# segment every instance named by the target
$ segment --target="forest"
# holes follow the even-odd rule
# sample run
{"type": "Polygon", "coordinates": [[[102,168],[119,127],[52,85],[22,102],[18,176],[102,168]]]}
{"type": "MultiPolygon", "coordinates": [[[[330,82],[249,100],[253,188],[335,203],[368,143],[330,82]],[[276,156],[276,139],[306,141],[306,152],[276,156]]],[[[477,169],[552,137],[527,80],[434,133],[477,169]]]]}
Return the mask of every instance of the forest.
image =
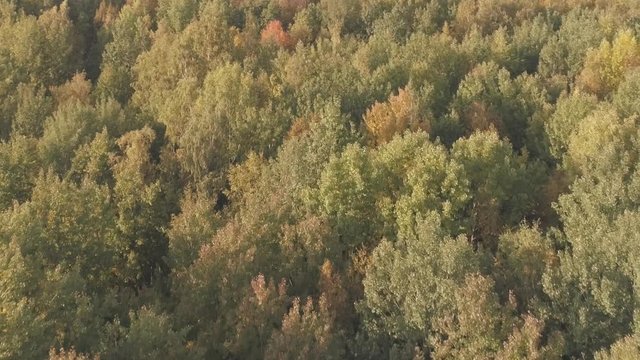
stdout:
{"type": "Polygon", "coordinates": [[[324,359],[455,359],[538,360],[549,359],[640,360],[640,0],[0,0],[0,359],[98,360],[125,359],[319,360],[324,359]]]}

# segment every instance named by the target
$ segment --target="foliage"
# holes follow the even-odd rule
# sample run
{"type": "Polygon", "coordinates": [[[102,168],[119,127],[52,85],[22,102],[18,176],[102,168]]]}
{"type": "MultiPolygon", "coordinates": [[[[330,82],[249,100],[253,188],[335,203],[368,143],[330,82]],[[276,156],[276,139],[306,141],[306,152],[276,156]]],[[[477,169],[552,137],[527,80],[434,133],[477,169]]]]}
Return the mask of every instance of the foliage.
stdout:
{"type": "Polygon", "coordinates": [[[585,67],[580,75],[579,82],[585,89],[593,93],[602,97],[615,90],[623,79],[625,72],[640,65],[640,46],[630,30],[626,30],[618,33],[612,42],[603,41],[599,48],[590,51],[587,55],[585,62],[585,67]]]}
{"type": "Polygon", "coordinates": [[[391,96],[388,102],[383,104],[377,103],[365,114],[364,119],[367,129],[371,134],[375,143],[379,144],[387,142],[395,135],[402,132],[407,129],[411,129],[415,130],[420,126],[424,129],[428,130],[429,124],[419,124],[417,105],[410,91],[402,89],[398,94],[391,96]]]}
{"type": "Polygon", "coordinates": [[[0,0],[0,359],[490,359],[638,359],[640,324],[640,59],[640,0],[67,0],[0,0]]]}

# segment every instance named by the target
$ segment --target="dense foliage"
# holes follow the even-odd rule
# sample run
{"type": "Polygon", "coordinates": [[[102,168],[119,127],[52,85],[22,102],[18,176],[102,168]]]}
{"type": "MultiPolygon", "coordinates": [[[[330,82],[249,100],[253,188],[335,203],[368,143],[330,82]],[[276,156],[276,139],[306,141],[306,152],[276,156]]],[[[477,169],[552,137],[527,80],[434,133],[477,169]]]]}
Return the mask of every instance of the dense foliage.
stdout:
{"type": "Polygon", "coordinates": [[[0,359],[10,359],[637,359],[640,353],[640,0],[63,0],[0,0],[0,359]]]}

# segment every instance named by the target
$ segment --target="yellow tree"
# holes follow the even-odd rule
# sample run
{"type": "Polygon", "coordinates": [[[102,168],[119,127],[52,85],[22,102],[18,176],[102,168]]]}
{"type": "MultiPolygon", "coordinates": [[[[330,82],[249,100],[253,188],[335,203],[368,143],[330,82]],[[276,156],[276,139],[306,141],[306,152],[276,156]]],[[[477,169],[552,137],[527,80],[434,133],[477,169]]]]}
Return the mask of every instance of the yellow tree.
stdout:
{"type": "Polygon", "coordinates": [[[415,98],[410,89],[400,89],[397,95],[392,95],[387,102],[381,103],[376,102],[366,113],[364,117],[365,125],[375,144],[383,144],[391,140],[394,135],[401,133],[406,129],[410,129],[414,130],[418,128],[429,129],[429,124],[421,121],[419,117],[419,109],[415,98]]]}
{"type": "Polygon", "coordinates": [[[579,77],[578,81],[581,86],[590,92],[602,97],[615,90],[622,81],[627,71],[640,65],[640,45],[630,30],[623,30],[617,34],[615,38],[611,43],[605,40],[601,44],[599,48],[591,50],[587,55],[584,68],[579,77]]]}

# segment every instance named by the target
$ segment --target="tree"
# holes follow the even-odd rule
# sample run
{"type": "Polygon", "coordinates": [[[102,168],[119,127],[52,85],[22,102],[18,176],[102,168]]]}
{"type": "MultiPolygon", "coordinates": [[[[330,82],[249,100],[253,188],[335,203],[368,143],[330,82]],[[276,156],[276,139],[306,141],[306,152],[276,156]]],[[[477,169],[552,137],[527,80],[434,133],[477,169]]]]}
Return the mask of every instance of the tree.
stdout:
{"type": "Polygon", "coordinates": [[[618,339],[629,334],[632,330],[633,306],[636,288],[636,276],[628,271],[636,268],[637,260],[629,256],[637,251],[634,231],[637,214],[638,190],[636,158],[637,154],[638,129],[635,118],[621,119],[613,111],[604,109],[586,118],[570,139],[567,157],[578,175],[571,188],[571,192],[560,197],[558,208],[564,227],[566,249],[559,256],[560,261],[557,267],[548,268],[543,280],[545,293],[550,297],[552,313],[558,322],[566,329],[568,354],[591,353],[611,345],[618,339]]]}
{"type": "Polygon", "coordinates": [[[513,27],[522,17],[534,15],[541,10],[537,4],[510,0],[463,0],[458,3],[455,9],[455,17],[452,23],[454,28],[460,35],[464,35],[467,30],[477,27],[482,34],[488,34],[495,30],[501,25],[509,27],[513,27]]]}
{"type": "Polygon", "coordinates": [[[120,276],[124,278],[130,286],[140,286],[144,284],[149,284],[157,272],[167,271],[166,259],[168,243],[162,229],[169,221],[171,208],[167,201],[164,185],[158,177],[158,171],[152,156],[152,147],[156,138],[155,132],[148,127],[139,130],[130,132],[118,139],[117,143],[123,155],[116,160],[112,167],[115,181],[114,193],[117,204],[117,225],[120,237],[127,243],[127,267],[119,270],[120,276]]]}
{"type": "Polygon", "coordinates": [[[508,299],[506,303],[501,303],[494,291],[494,283],[492,279],[478,274],[469,274],[455,293],[455,304],[450,312],[445,316],[435,320],[435,334],[430,339],[433,345],[432,357],[436,359],[471,359],[480,358],[513,359],[561,359],[564,344],[561,336],[556,333],[550,333],[546,343],[541,340],[544,330],[544,323],[531,315],[525,315],[523,319],[518,319],[513,313],[515,305],[513,299],[508,299]]]}
{"type": "Polygon", "coordinates": [[[341,36],[344,32],[348,32],[356,30],[359,24],[360,16],[360,2],[353,0],[338,1],[336,0],[320,0],[320,6],[322,7],[326,23],[333,42],[340,42],[341,36]]]}
{"type": "Polygon", "coordinates": [[[388,238],[392,238],[396,236],[396,225],[397,221],[396,210],[396,206],[402,204],[397,200],[407,191],[405,188],[405,182],[408,174],[414,166],[416,160],[420,159],[421,152],[426,148],[426,144],[429,140],[428,135],[422,131],[418,131],[413,133],[405,133],[404,136],[396,136],[389,142],[375,149],[371,155],[375,173],[374,176],[380,190],[378,205],[378,212],[383,221],[383,235],[388,238]]]}
{"type": "Polygon", "coordinates": [[[0,85],[0,95],[2,99],[0,102],[0,139],[5,139],[9,137],[12,129],[13,118],[17,109],[17,100],[13,94],[15,92],[21,77],[26,77],[23,71],[19,69],[9,50],[0,48],[0,79],[2,79],[2,85],[0,85]]]}
{"type": "Polygon", "coordinates": [[[11,206],[14,201],[20,202],[24,202],[30,198],[31,191],[35,183],[36,174],[39,167],[39,162],[37,156],[37,145],[35,140],[23,137],[14,137],[9,143],[0,143],[0,209],[5,209],[11,206]]]}
{"type": "MultiPolygon", "coordinates": [[[[423,94],[417,94],[411,89],[407,85],[409,81],[409,71],[395,58],[400,49],[400,43],[385,32],[381,34],[375,34],[368,38],[366,43],[360,45],[354,54],[352,62],[362,78],[363,82],[362,87],[368,98],[367,102],[383,103],[391,97],[398,93],[400,89],[404,87],[404,91],[410,92],[414,105],[418,106],[417,95],[423,94]]],[[[424,111],[426,116],[430,109],[415,109],[420,112],[424,111]]]]}
{"type": "MultiPolygon", "coordinates": [[[[421,95],[418,101],[421,109],[428,109],[437,118],[446,113],[450,101],[468,70],[468,65],[461,50],[457,47],[454,39],[445,33],[428,36],[418,33],[410,37],[406,44],[397,53],[396,60],[401,68],[408,70],[410,87],[415,90],[414,95],[421,95]]],[[[433,135],[449,139],[451,135],[442,132],[449,129],[440,129],[435,126],[444,126],[436,123],[433,130],[440,130],[433,135]]]]}
{"type": "Polygon", "coordinates": [[[30,265],[21,253],[20,245],[15,241],[8,242],[4,237],[0,247],[2,251],[0,257],[0,281],[4,290],[0,299],[0,303],[3,308],[12,311],[4,311],[0,316],[0,329],[3,334],[3,340],[0,344],[0,353],[4,358],[15,359],[29,357],[43,357],[46,353],[46,347],[53,344],[47,333],[47,326],[28,300],[23,296],[27,289],[27,284],[33,285],[34,274],[29,273],[30,265]]]}
{"type": "Polygon", "coordinates": [[[376,199],[377,185],[372,177],[373,170],[369,156],[364,149],[353,146],[348,146],[340,157],[332,158],[326,166],[320,178],[317,199],[320,213],[327,216],[335,230],[336,235],[340,237],[340,244],[343,251],[350,251],[369,242],[377,234],[378,221],[376,217],[376,199]]]}
{"type": "Polygon", "coordinates": [[[626,172],[634,172],[633,159],[637,150],[633,145],[637,138],[637,131],[634,127],[638,121],[633,117],[624,119],[617,115],[614,109],[603,108],[583,119],[573,133],[568,137],[567,154],[567,167],[585,175],[594,176],[609,176],[608,172],[620,170],[626,172]]]}
{"type": "Polygon", "coordinates": [[[587,55],[584,67],[579,77],[579,82],[583,88],[592,93],[601,97],[608,95],[617,88],[624,78],[625,72],[640,65],[640,46],[637,41],[632,32],[628,30],[619,31],[613,42],[603,41],[599,48],[591,50],[587,55]]]}
{"type": "Polygon", "coordinates": [[[498,352],[501,346],[501,340],[506,337],[513,320],[509,314],[510,306],[501,306],[493,289],[494,285],[493,281],[478,274],[469,274],[454,294],[452,311],[434,321],[436,336],[431,339],[434,349],[432,355],[434,359],[464,359],[487,358],[498,352]]]}
{"type": "Polygon", "coordinates": [[[206,192],[186,192],[180,204],[180,213],[173,216],[167,234],[169,245],[169,256],[172,269],[179,271],[191,265],[198,257],[198,253],[203,245],[207,244],[213,237],[222,220],[219,215],[215,211],[215,201],[206,192]]]}
{"type": "Polygon", "coordinates": [[[375,103],[365,115],[364,120],[366,126],[373,139],[373,143],[382,144],[389,141],[395,135],[401,133],[408,128],[414,130],[419,127],[427,131],[429,130],[428,118],[423,122],[419,117],[419,110],[410,90],[401,89],[397,95],[391,95],[387,103],[375,103]]]}
{"type": "Polygon", "coordinates": [[[77,147],[90,141],[93,137],[105,124],[100,122],[93,107],[83,104],[78,101],[71,101],[60,107],[45,121],[43,137],[39,141],[39,148],[41,156],[45,164],[54,168],[60,174],[64,174],[68,169],[70,165],[70,158],[77,147]]]}
{"type": "Polygon", "coordinates": [[[406,236],[412,232],[416,222],[433,211],[439,214],[442,225],[449,233],[457,235],[465,231],[468,220],[461,216],[470,199],[469,183],[460,164],[451,161],[448,151],[442,145],[427,142],[418,151],[411,167],[408,168],[404,181],[405,187],[398,199],[395,208],[398,231],[406,236]]]}
{"type": "Polygon", "coordinates": [[[502,360],[508,360],[524,359],[531,360],[554,359],[561,359],[564,351],[564,338],[558,331],[554,331],[547,336],[547,343],[543,344],[543,337],[545,334],[545,323],[530,315],[525,315],[519,326],[514,328],[507,341],[503,343],[503,347],[498,353],[496,358],[502,360]]]}
{"type": "Polygon", "coordinates": [[[558,160],[562,160],[567,150],[568,142],[572,134],[580,126],[580,122],[592,112],[596,107],[598,102],[596,97],[579,91],[576,91],[570,94],[563,94],[558,101],[554,112],[545,123],[545,128],[550,144],[550,153],[558,160]]]}
{"type": "Polygon", "coordinates": [[[23,253],[33,257],[45,268],[53,270],[57,268],[67,271],[76,268],[86,277],[92,279],[91,286],[99,287],[109,285],[112,281],[111,267],[117,264],[117,256],[122,251],[121,242],[116,236],[113,205],[107,188],[90,182],[84,182],[78,186],[59,180],[51,172],[37,178],[30,200],[3,214],[5,227],[2,233],[5,239],[16,238],[23,253]]]}
{"type": "Polygon", "coordinates": [[[251,280],[251,289],[240,305],[235,327],[226,346],[231,354],[237,357],[258,359],[265,356],[272,334],[276,333],[280,323],[280,317],[286,312],[288,303],[287,289],[283,280],[276,286],[273,281],[267,282],[262,273],[251,280]]]}
{"type": "Polygon", "coordinates": [[[74,26],[69,17],[69,7],[66,1],[59,6],[55,6],[41,14],[37,19],[32,16],[19,17],[11,27],[11,31],[3,31],[3,35],[0,41],[2,47],[6,46],[17,65],[21,67],[36,84],[46,86],[54,85],[64,82],[79,68],[81,51],[78,47],[77,36],[74,26]]]}
{"type": "Polygon", "coordinates": [[[151,17],[147,14],[141,13],[133,6],[126,6],[120,11],[118,19],[113,24],[111,30],[112,40],[105,47],[102,59],[100,76],[97,83],[96,92],[98,97],[112,97],[125,104],[132,94],[133,73],[132,69],[139,55],[151,47],[151,17]]]}
{"type": "Polygon", "coordinates": [[[177,33],[181,32],[197,15],[200,2],[195,0],[160,0],[158,3],[158,22],[168,27],[172,30],[177,33]]]}
{"type": "Polygon", "coordinates": [[[467,134],[479,131],[494,129],[502,136],[507,136],[516,149],[520,149],[526,146],[528,150],[537,155],[544,156],[546,148],[542,123],[538,121],[540,115],[545,114],[546,106],[546,93],[532,76],[523,75],[513,80],[507,70],[500,68],[493,62],[477,65],[465,78],[460,85],[452,105],[454,115],[460,117],[467,134]]]}
{"type": "MultiPolygon", "coordinates": [[[[295,44],[300,41],[305,44],[308,44],[314,42],[320,33],[322,25],[322,15],[318,5],[315,3],[310,3],[304,8],[296,13],[292,23],[289,29],[289,32],[295,44]]],[[[302,3],[298,0],[295,0],[291,3],[302,3]]]]}
{"type": "Polygon", "coordinates": [[[576,228],[571,224],[567,232],[570,249],[560,253],[558,266],[548,269],[543,278],[544,291],[551,300],[551,315],[566,335],[567,346],[566,354],[575,356],[581,353],[593,353],[603,348],[611,346],[615,341],[629,334],[632,330],[633,313],[635,293],[634,288],[634,277],[627,269],[638,261],[627,256],[635,251],[634,227],[632,223],[637,220],[637,213],[620,219],[612,226],[608,226],[594,220],[589,221],[597,228],[595,232],[576,228]]]}
{"type": "Polygon", "coordinates": [[[609,350],[602,350],[596,353],[595,359],[599,360],[621,360],[632,359],[640,355],[640,345],[638,342],[638,335],[633,335],[623,338],[615,343],[609,350]]]}
{"type": "Polygon", "coordinates": [[[540,73],[548,77],[555,75],[567,75],[570,79],[579,74],[583,67],[586,53],[592,48],[601,43],[605,36],[605,30],[599,21],[597,11],[580,7],[574,9],[562,18],[562,22],[559,29],[541,50],[540,55],[540,62],[539,69],[540,73]]]}
{"type": "Polygon", "coordinates": [[[513,33],[509,34],[506,28],[502,27],[495,31],[491,37],[491,42],[488,50],[491,52],[491,59],[508,70],[513,74],[518,75],[525,72],[531,74],[537,72],[540,58],[541,51],[552,35],[552,31],[549,24],[541,15],[534,19],[526,21],[513,29],[513,33]]]}
{"type": "Polygon", "coordinates": [[[361,311],[367,328],[373,333],[387,334],[397,341],[412,346],[425,345],[425,340],[435,325],[434,320],[446,314],[453,307],[455,289],[463,282],[466,275],[476,272],[479,268],[480,259],[466,240],[461,237],[454,239],[445,235],[437,215],[429,213],[415,223],[414,235],[409,233],[400,233],[397,242],[382,241],[374,251],[364,281],[364,298],[361,304],[361,311]]]}
{"type": "Polygon", "coordinates": [[[343,343],[339,333],[333,328],[331,318],[326,307],[326,300],[321,297],[316,307],[310,297],[301,309],[300,298],[294,299],[292,307],[282,320],[282,327],[280,331],[274,332],[264,355],[264,359],[341,359],[345,356],[343,343]]]}
{"type": "Polygon", "coordinates": [[[468,138],[458,140],[453,146],[451,152],[452,162],[457,164],[462,170],[462,176],[468,183],[468,194],[470,198],[466,205],[465,214],[457,216],[468,221],[467,228],[473,242],[480,242],[489,249],[495,250],[498,235],[502,232],[503,226],[514,226],[523,220],[526,216],[531,215],[536,206],[537,197],[544,180],[544,168],[535,163],[529,163],[527,157],[520,157],[515,154],[508,142],[500,140],[495,132],[477,132],[468,138]]]}
{"type": "MultiPolygon", "coordinates": [[[[68,350],[62,349],[56,350],[55,348],[51,348],[49,352],[49,360],[90,360],[93,358],[88,355],[76,352],[74,348],[68,350]]],[[[100,359],[96,355],[93,359],[100,359]]]]}
{"type": "Polygon", "coordinates": [[[45,119],[53,113],[53,103],[51,98],[46,96],[43,88],[38,89],[31,85],[19,84],[17,91],[19,98],[14,119],[12,125],[12,136],[25,136],[40,137],[43,132],[45,119]]]}
{"type": "Polygon", "coordinates": [[[640,115],[640,108],[635,100],[635,95],[640,89],[640,71],[636,70],[627,73],[624,80],[620,84],[614,95],[613,93],[612,101],[621,117],[629,117],[635,115],[640,115]]]}
{"type": "Polygon", "coordinates": [[[101,306],[112,299],[108,292],[122,283],[113,273],[113,269],[122,266],[122,244],[116,235],[114,210],[108,189],[87,181],[78,186],[58,179],[53,174],[49,173],[40,177],[36,182],[31,200],[4,212],[0,216],[4,225],[0,233],[0,244],[3,256],[0,264],[4,291],[0,300],[3,309],[1,325],[3,334],[10,335],[2,346],[3,357],[14,358],[45,357],[49,347],[74,347],[83,352],[97,349],[100,327],[103,320],[99,314],[103,311],[107,318],[112,316],[114,310],[101,306]]]}
{"type": "Polygon", "coordinates": [[[327,40],[319,40],[315,46],[304,47],[299,45],[293,54],[280,54],[276,60],[276,67],[275,72],[285,88],[292,89],[292,99],[301,113],[319,112],[322,108],[335,99],[340,99],[340,109],[343,113],[357,117],[361,116],[368,106],[364,90],[358,85],[363,81],[351,61],[353,46],[346,44],[333,46],[327,40]]]}
{"type": "MultiPolygon", "coordinates": [[[[511,296],[515,296],[519,311],[527,310],[531,312],[536,311],[534,307],[537,302],[545,299],[542,283],[542,278],[546,270],[556,265],[557,259],[552,242],[542,234],[540,228],[521,226],[520,228],[504,233],[500,236],[495,262],[494,275],[496,283],[496,290],[502,301],[506,300],[511,296]]],[[[538,326],[534,322],[531,326],[538,326]]]]}
{"type": "Polygon", "coordinates": [[[261,33],[261,42],[266,45],[272,44],[282,48],[289,48],[293,45],[293,41],[291,37],[283,28],[282,23],[278,20],[273,20],[268,23],[261,33]]]}
{"type": "Polygon", "coordinates": [[[116,359],[124,357],[133,357],[137,359],[156,359],[159,357],[169,357],[173,359],[190,359],[199,358],[198,354],[189,350],[186,345],[186,337],[187,329],[182,329],[178,331],[173,330],[168,316],[164,314],[159,314],[155,311],[151,309],[143,307],[139,311],[129,313],[131,321],[130,325],[127,329],[117,328],[118,322],[114,324],[116,328],[110,331],[117,333],[108,335],[113,336],[118,335],[117,342],[105,350],[105,359],[116,359]]]}
{"type": "MultiPolygon", "coordinates": [[[[66,2],[57,7],[53,7],[45,11],[38,17],[25,15],[17,10],[12,5],[3,6],[0,24],[0,78],[4,84],[0,88],[0,95],[4,98],[0,102],[0,108],[3,113],[0,117],[0,138],[4,139],[8,138],[20,101],[21,113],[18,122],[24,122],[27,109],[28,86],[34,91],[64,82],[78,69],[81,50],[77,46],[75,30],[69,16],[69,9],[66,2]],[[25,82],[23,86],[18,85],[25,82]]],[[[38,116],[43,116],[42,112],[33,114],[35,119],[29,121],[39,122],[38,116]]]]}
{"type": "Polygon", "coordinates": [[[280,13],[280,15],[285,22],[288,23],[294,18],[297,13],[305,9],[309,5],[310,1],[308,0],[277,0],[276,2],[280,13]]]}
{"type": "Polygon", "coordinates": [[[89,180],[102,185],[108,185],[112,186],[114,182],[110,163],[116,154],[115,143],[109,136],[106,129],[96,135],[92,141],[79,147],[75,154],[70,168],[66,175],[66,179],[72,179],[77,183],[81,183],[85,180],[89,180]]]}
{"type": "Polygon", "coordinates": [[[281,95],[277,88],[273,88],[270,80],[263,76],[255,78],[236,64],[228,64],[213,71],[207,75],[202,91],[192,111],[190,120],[186,125],[186,129],[178,141],[178,145],[182,148],[182,160],[187,171],[198,179],[211,171],[218,173],[224,171],[232,164],[242,160],[252,151],[268,155],[274,153],[290,124],[291,119],[287,109],[283,108],[279,100],[281,95]]]}
{"type": "Polygon", "coordinates": [[[76,73],[73,78],[61,85],[48,87],[57,106],[58,107],[72,103],[79,102],[85,105],[89,105],[93,104],[91,94],[93,87],[91,81],[88,80],[85,73],[76,73]]]}
{"type": "Polygon", "coordinates": [[[208,72],[230,60],[234,51],[233,39],[236,31],[229,26],[230,10],[227,2],[208,2],[198,13],[198,17],[187,26],[184,30],[178,34],[160,29],[154,36],[153,44],[149,50],[139,55],[133,68],[134,78],[134,93],[132,97],[133,104],[138,105],[146,114],[157,116],[172,97],[178,84],[182,79],[194,79],[201,85],[208,72]]]}

